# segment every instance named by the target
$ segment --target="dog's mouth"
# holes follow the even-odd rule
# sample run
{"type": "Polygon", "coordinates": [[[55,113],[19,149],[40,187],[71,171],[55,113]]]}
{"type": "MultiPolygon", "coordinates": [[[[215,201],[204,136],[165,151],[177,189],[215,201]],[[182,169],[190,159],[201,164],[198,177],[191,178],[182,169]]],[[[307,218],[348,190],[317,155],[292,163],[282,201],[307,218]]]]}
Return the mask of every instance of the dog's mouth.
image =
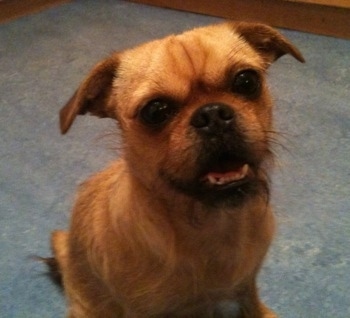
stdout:
{"type": "Polygon", "coordinates": [[[238,186],[248,181],[249,177],[248,178],[250,168],[248,163],[236,163],[232,164],[224,164],[217,167],[205,174],[200,180],[205,186],[210,187],[217,190],[230,188],[231,187],[238,186]]]}
{"type": "Polygon", "coordinates": [[[228,152],[215,152],[203,153],[199,156],[197,166],[202,167],[187,179],[175,178],[164,171],[161,172],[162,176],[174,187],[178,190],[188,195],[192,196],[210,206],[216,206],[217,204],[238,205],[246,201],[247,198],[256,194],[264,187],[265,182],[259,174],[260,168],[260,163],[251,153],[241,151],[238,157],[236,153],[228,152]]]}

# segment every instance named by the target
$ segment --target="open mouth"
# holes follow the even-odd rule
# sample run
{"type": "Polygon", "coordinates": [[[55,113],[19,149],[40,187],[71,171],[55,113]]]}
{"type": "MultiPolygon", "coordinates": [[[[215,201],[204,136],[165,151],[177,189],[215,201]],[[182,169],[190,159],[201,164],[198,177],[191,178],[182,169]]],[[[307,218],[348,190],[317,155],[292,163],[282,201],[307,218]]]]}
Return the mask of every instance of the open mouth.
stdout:
{"type": "Polygon", "coordinates": [[[214,188],[218,190],[240,185],[244,183],[248,180],[248,176],[250,169],[249,165],[247,163],[237,164],[230,167],[218,169],[214,169],[203,176],[200,180],[207,186],[214,188]]]}
{"type": "Polygon", "coordinates": [[[214,159],[210,158],[206,160],[208,164],[204,164],[202,169],[192,181],[184,182],[180,179],[171,178],[171,176],[164,174],[168,181],[173,186],[180,191],[188,195],[192,196],[209,205],[226,204],[235,206],[244,202],[247,196],[255,194],[258,189],[259,184],[256,175],[256,168],[253,162],[246,158],[237,158],[233,156],[221,156],[216,155],[214,159]]]}

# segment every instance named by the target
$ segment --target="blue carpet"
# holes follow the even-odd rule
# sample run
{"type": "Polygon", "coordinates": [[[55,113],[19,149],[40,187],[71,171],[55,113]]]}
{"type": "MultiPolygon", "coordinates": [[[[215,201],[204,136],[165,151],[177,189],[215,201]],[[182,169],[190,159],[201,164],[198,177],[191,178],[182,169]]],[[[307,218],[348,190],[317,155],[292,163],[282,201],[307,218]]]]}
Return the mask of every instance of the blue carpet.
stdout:
{"type": "MultiPolygon", "coordinates": [[[[144,6],[116,0],[81,0],[11,22],[0,26],[0,215],[0,317],[63,317],[65,308],[64,299],[59,291],[45,276],[45,266],[30,259],[30,254],[49,256],[49,236],[52,229],[66,227],[76,187],[91,173],[101,168],[117,154],[118,137],[114,123],[109,120],[99,120],[88,116],[79,118],[67,136],[60,136],[58,128],[58,111],[70,96],[93,64],[113,51],[174,32],[218,21],[214,18],[144,6]]],[[[261,297],[284,318],[350,318],[350,155],[350,41],[289,31],[283,31],[302,51],[307,61],[305,66],[285,56],[271,67],[269,82],[275,98],[276,108],[275,116],[277,129],[282,132],[281,143],[288,149],[276,148],[279,165],[273,176],[273,201],[278,219],[279,226],[276,238],[260,276],[261,297]]]]}

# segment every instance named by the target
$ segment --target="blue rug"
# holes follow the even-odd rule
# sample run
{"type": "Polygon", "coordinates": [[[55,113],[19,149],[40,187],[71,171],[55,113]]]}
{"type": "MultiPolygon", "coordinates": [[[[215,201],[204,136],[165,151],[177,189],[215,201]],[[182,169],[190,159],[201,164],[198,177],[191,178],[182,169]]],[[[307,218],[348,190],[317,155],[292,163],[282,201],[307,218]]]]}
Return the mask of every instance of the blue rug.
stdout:
{"type": "MultiPolygon", "coordinates": [[[[116,0],[81,0],[11,22],[0,26],[0,236],[0,317],[63,317],[65,310],[64,297],[45,275],[45,266],[30,259],[31,255],[50,256],[49,236],[52,229],[66,228],[76,188],[87,176],[103,167],[117,155],[118,135],[114,122],[86,116],[78,119],[67,136],[60,136],[58,125],[58,112],[73,92],[93,64],[113,51],[186,29],[218,21],[216,18],[144,6],[116,0]]],[[[282,32],[298,46],[307,60],[307,64],[301,64],[286,56],[271,67],[269,81],[275,100],[276,129],[282,133],[281,142],[285,147],[277,147],[278,166],[273,174],[273,200],[279,224],[277,235],[259,279],[262,298],[284,318],[350,318],[350,45],[349,41],[283,30],[282,32]]]]}

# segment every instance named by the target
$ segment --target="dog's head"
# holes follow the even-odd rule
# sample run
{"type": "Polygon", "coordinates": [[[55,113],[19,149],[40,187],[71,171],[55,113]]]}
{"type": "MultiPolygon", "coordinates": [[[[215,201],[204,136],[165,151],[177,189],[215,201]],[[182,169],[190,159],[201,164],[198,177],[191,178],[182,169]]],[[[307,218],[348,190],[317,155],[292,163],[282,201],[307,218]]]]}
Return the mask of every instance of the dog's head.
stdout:
{"type": "Polygon", "coordinates": [[[130,172],[146,186],[156,191],[160,185],[169,187],[184,194],[209,203],[227,202],[238,203],[249,193],[255,193],[265,181],[261,168],[270,156],[269,135],[272,129],[271,114],[272,107],[265,79],[268,66],[284,54],[290,54],[299,61],[304,61],[298,50],[279,33],[270,27],[260,24],[230,22],[196,29],[178,35],[166,37],[113,55],[96,66],[61,112],[61,132],[66,133],[77,115],[88,113],[101,117],[117,118],[122,131],[124,146],[124,157],[129,166],[130,172]]]}

